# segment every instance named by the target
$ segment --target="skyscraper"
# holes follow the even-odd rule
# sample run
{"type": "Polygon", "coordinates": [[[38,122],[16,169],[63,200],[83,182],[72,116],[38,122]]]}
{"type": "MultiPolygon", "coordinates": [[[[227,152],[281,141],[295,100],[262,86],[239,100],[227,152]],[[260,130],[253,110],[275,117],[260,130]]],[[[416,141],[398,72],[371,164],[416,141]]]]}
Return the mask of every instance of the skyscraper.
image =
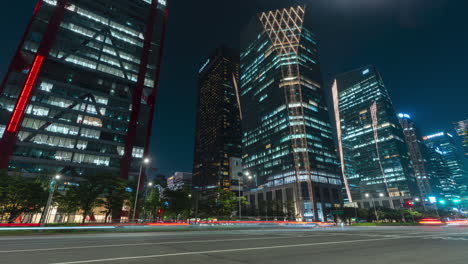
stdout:
{"type": "Polygon", "coordinates": [[[432,188],[430,182],[430,175],[427,169],[427,161],[423,155],[423,151],[421,149],[422,143],[415,124],[412,120],[409,114],[403,113],[398,114],[399,121],[402,127],[404,135],[409,154],[410,160],[411,160],[420,194],[422,199],[427,199],[428,196],[433,194],[432,188]]]}
{"type": "Polygon", "coordinates": [[[143,157],[147,155],[158,80],[167,14],[166,1],[162,0],[39,0],[0,89],[0,150],[0,167],[30,173],[45,171],[67,175],[78,175],[86,172],[99,170],[120,171],[123,178],[137,174],[143,157]]]}
{"type": "Polygon", "coordinates": [[[455,141],[454,136],[449,133],[445,132],[439,132],[434,134],[428,135],[423,137],[424,143],[430,148],[437,151],[443,155],[449,171],[451,179],[456,183],[456,188],[455,193],[452,193],[452,196],[457,197],[464,196],[468,194],[468,179],[464,165],[462,161],[462,157],[455,141]]]}
{"type": "Polygon", "coordinates": [[[341,182],[325,95],[321,77],[316,38],[307,21],[310,17],[305,5],[262,12],[254,18],[241,37],[241,101],[243,116],[242,122],[243,134],[243,164],[245,173],[254,177],[250,183],[252,189],[247,196],[253,206],[259,208],[265,202],[275,201],[281,203],[294,202],[296,215],[300,218],[324,220],[326,211],[334,205],[340,203],[341,182]]]}
{"type": "Polygon", "coordinates": [[[464,120],[454,123],[455,129],[458,135],[461,139],[464,151],[465,159],[466,162],[468,162],[468,119],[467,119],[465,120],[464,120]]]}
{"type": "Polygon", "coordinates": [[[380,205],[387,207],[400,207],[406,199],[410,199],[419,194],[410,161],[403,131],[393,107],[389,94],[377,69],[373,66],[367,66],[336,76],[332,89],[339,148],[342,167],[343,177],[349,182],[350,201],[358,202],[362,205],[369,206],[369,201],[371,197],[377,198],[380,205]]]}
{"type": "Polygon", "coordinates": [[[421,149],[426,161],[426,172],[428,173],[432,191],[434,196],[440,198],[451,199],[458,198],[457,191],[457,185],[452,176],[451,175],[447,162],[442,151],[437,148],[431,148],[423,144],[421,147],[421,149]]]}
{"type": "MultiPolygon", "coordinates": [[[[232,159],[241,159],[241,141],[240,120],[242,115],[239,106],[238,86],[239,66],[239,52],[225,47],[220,47],[206,61],[199,70],[199,85],[195,147],[193,173],[193,184],[195,188],[202,190],[207,190],[220,187],[226,189],[231,189],[232,180],[238,180],[240,175],[229,175],[233,168],[232,159]]],[[[240,166],[239,161],[237,166],[240,166]]]]}

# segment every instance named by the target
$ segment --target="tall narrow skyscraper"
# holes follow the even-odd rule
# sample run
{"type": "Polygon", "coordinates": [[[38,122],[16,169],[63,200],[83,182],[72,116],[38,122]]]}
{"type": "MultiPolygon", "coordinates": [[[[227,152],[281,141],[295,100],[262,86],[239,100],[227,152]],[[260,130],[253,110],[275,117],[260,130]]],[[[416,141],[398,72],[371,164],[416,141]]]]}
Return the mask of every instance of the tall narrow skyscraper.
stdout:
{"type": "Polygon", "coordinates": [[[402,127],[407,147],[408,147],[409,155],[415,175],[420,194],[422,199],[428,199],[429,195],[434,195],[430,182],[430,175],[427,166],[428,166],[427,161],[423,155],[423,151],[421,149],[422,143],[415,124],[412,120],[410,115],[405,113],[399,113],[398,115],[399,121],[402,127]]]}
{"type": "Polygon", "coordinates": [[[454,197],[458,197],[468,195],[468,186],[466,171],[464,165],[462,161],[462,157],[456,143],[453,135],[449,133],[445,132],[439,132],[434,134],[428,135],[423,137],[424,143],[430,148],[437,151],[443,155],[449,171],[451,179],[456,185],[456,189],[452,195],[454,197]]]}
{"type": "Polygon", "coordinates": [[[238,84],[239,72],[239,52],[225,47],[220,47],[206,61],[199,70],[199,85],[196,132],[193,173],[193,187],[203,191],[216,188],[231,189],[232,181],[237,181],[240,175],[231,175],[235,170],[234,166],[241,167],[241,135],[240,126],[241,112],[239,106],[238,84]]]}
{"type": "Polygon", "coordinates": [[[454,123],[455,129],[462,142],[464,154],[465,156],[465,162],[468,162],[468,119],[464,120],[454,123]]]}
{"type": "Polygon", "coordinates": [[[142,157],[148,154],[149,140],[161,59],[167,13],[166,0],[39,0],[0,89],[0,134],[2,138],[0,145],[0,167],[30,173],[48,172],[74,175],[103,169],[118,172],[120,167],[122,177],[127,178],[130,172],[133,176],[138,174],[142,157]]]}
{"type": "Polygon", "coordinates": [[[250,185],[252,189],[248,196],[251,204],[262,211],[262,205],[274,200],[278,203],[294,202],[296,215],[300,218],[324,220],[326,212],[334,205],[340,203],[341,181],[336,155],[326,100],[321,77],[316,38],[307,22],[310,16],[305,6],[296,6],[287,8],[263,12],[254,18],[241,37],[241,102],[243,114],[243,160],[245,173],[253,177],[250,185]]]}
{"type": "Polygon", "coordinates": [[[401,207],[405,200],[419,195],[413,171],[410,165],[410,161],[403,131],[393,107],[390,97],[381,77],[377,70],[374,66],[367,66],[337,76],[332,88],[339,148],[344,177],[349,182],[350,192],[350,200],[368,206],[371,197],[378,199],[379,204],[386,207],[401,207]]]}

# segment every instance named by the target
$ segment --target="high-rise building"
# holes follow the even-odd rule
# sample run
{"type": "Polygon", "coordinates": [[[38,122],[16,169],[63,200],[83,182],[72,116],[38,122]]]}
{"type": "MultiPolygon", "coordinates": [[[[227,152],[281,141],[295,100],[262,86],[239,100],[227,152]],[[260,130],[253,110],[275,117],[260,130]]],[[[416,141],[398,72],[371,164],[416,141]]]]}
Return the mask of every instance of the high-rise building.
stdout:
{"type": "Polygon", "coordinates": [[[448,167],[447,162],[442,151],[437,148],[430,148],[424,144],[421,147],[423,155],[426,161],[426,172],[428,173],[432,191],[432,196],[440,198],[444,198],[449,200],[459,198],[459,196],[454,194],[458,193],[457,192],[457,184],[453,179],[450,172],[448,167]]]}
{"type": "Polygon", "coordinates": [[[206,61],[199,70],[199,84],[195,147],[193,173],[193,187],[203,191],[216,188],[231,189],[232,181],[233,178],[237,180],[238,175],[230,175],[230,171],[232,171],[231,158],[241,158],[241,141],[240,120],[242,115],[239,106],[238,84],[239,70],[239,55],[238,51],[222,47],[216,50],[206,61]]]}
{"type": "Polygon", "coordinates": [[[357,202],[362,206],[367,207],[371,198],[376,199],[381,206],[398,208],[402,206],[406,199],[411,199],[419,195],[407,148],[403,131],[393,107],[389,94],[379,73],[374,66],[367,66],[336,76],[332,89],[338,140],[343,177],[347,180],[349,188],[348,199],[353,202],[357,202]]]}
{"type": "Polygon", "coordinates": [[[440,132],[425,136],[423,138],[424,143],[431,149],[436,150],[442,154],[444,158],[452,180],[456,183],[456,188],[455,193],[452,193],[452,196],[463,196],[468,195],[468,179],[464,165],[462,161],[462,157],[455,141],[454,136],[449,133],[445,132],[440,132]]]}
{"type": "Polygon", "coordinates": [[[27,173],[51,172],[66,175],[75,175],[103,169],[118,172],[120,167],[122,177],[127,179],[129,172],[133,176],[138,174],[142,157],[148,154],[148,147],[161,59],[167,14],[166,0],[39,0],[0,89],[0,128],[1,142],[0,167],[27,173]]]}
{"type": "Polygon", "coordinates": [[[248,193],[247,197],[251,205],[260,208],[263,203],[275,202],[284,204],[293,201],[295,213],[299,218],[324,220],[331,207],[340,203],[341,181],[327,104],[320,71],[316,36],[312,33],[309,22],[310,16],[305,6],[296,6],[268,11],[258,14],[241,36],[241,101],[243,116],[242,122],[243,136],[243,158],[244,174],[253,177],[249,185],[252,189],[248,193]]]}
{"type": "Polygon", "coordinates": [[[171,190],[189,190],[191,189],[192,181],[192,173],[182,172],[175,172],[173,176],[169,177],[167,180],[167,188],[171,190]]]}
{"type": "Polygon", "coordinates": [[[461,139],[463,147],[465,157],[465,161],[468,162],[468,119],[454,123],[455,129],[458,135],[461,139]]]}
{"type": "Polygon", "coordinates": [[[430,182],[430,175],[427,169],[427,161],[423,155],[423,152],[421,148],[423,145],[421,141],[415,124],[412,120],[410,115],[406,113],[399,113],[398,115],[399,121],[402,127],[406,143],[408,149],[409,155],[415,175],[420,194],[422,199],[428,199],[429,195],[433,195],[432,188],[430,182]]]}

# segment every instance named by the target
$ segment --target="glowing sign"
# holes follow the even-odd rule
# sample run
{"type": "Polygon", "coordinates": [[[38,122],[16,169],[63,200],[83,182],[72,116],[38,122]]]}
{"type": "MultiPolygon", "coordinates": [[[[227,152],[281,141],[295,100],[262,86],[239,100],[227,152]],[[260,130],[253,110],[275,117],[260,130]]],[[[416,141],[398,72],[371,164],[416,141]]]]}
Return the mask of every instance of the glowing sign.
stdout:
{"type": "Polygon", "coordinates": [[[362,71],[362,75],[365,75],[369,73],[371,71],[368,69],[366,69],[362,71]]]}
{"type": "Polygon", "coordinates": [[[436,197],[432,196],[429,196],[428,198],[430,203],[436,203],[436,197]]]}
{"type": "Polygon", "coordinates": [[[210,62],[210,59],[208,59],[203,65],[200,69],[199,72],[200,73],[205,69],[210,62]]]}

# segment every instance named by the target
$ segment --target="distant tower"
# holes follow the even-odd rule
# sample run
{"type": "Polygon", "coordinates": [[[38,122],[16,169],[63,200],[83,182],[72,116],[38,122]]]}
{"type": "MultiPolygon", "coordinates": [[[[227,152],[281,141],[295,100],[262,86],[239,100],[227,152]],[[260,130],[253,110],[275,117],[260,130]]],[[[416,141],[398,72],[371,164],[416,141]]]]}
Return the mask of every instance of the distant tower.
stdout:
{"type": "Polygon", "coordinates": [[[449,133],[445,132],[441,132],[429,135],[423,137],[424,143],[430,148],[437,151],[443,155],[449,171],[451,179],[456,183],[456,189],[452,194],[452,196],[457,197],[468,195],[468,188],[466,171],[464,165],[462,161],[462,157],[455,141],[454,136],[449,133]]]}
{"type": "Polygon", "coordinates": [[[239,52],[225,47],[220,47],[206,61],[199,70],[199,83],[198,100],[196,124],[196,131],[195,148],[193,170],[193,187],[200,190],[208,190],[216,188],[231,189],[231,185],[238,186],[238,184],[232,184],[233,180],[239,180],[240,175],[230,175],[233,171],[233,166],[237,166],[241,169],[241,135],[240,126],[241,112],[239,106],[238,81],[239,75],[239,52]]]}
{"type": "Polygon", "coordinates": [[[426,199],[429,195],[433,194],[429,178],[430,176],[426,168],[427,166],[426,161],[423,155],[423,151],[421,149],[422,143],[418,134],[415,124],[412,120],[409,114],[403,113],[399,113],[398,115],[400,123],[402,127],[409,153],[409,156],[411,160],[418,186],[420,194],[422,199],[426,199]]]}
{"type": "Polygon", "coordinates": [[[465,120],[464,120],[454,123],[455,129],[458,135],[461,139],[464,151],[465,158],[465,162],[468,162],[468,119],[467,119],[465,120]]]}
{"type": "Polygon", "coordinates": [[[299,218],[323,220],[334,205],[340,203],[342,183],[334,146],[330,119],[321,76],[316,36],[312,32],[308,20],[310,16],[305,6],[296,6],[276,10],[266,11],[253,18],[250,24],[241,36],[241,102],[243,113],[243,153],[244,171],[253,177],[251,184],[252,189],[248,197],[251,204],[261,211],[268,212],[264,205],[275,201],[281,204],[291,203],[295,205],[294,216],[299,218]]]}
{"type": "Polygon", "coordinates": [[[35,174],[45,172],[74,176],[98,170],[120,173],[123,178],[134,177],[138,174],[144,156],[148,155],[156,93],[158,84],[167,14],[166,0],[39,0],[32,17],[0,88],[0,168],[19,170],[24,174],[35,174]]]}
{"type": "Polygon", "coordinates": [[[381,205],[387,207],[400,207],[406,199],[411,199],[419,195],[413,171],[410,165],[410,161],[403,131],[393,107],[389,94],[377,69],[373,66],[367,66],[337,76],[333,85],[332,91],[335,110],[338,142],[343,172],[349,183],[352,199],[369,206],[369,201],[371,196],[378,200],[381,205]]]}

